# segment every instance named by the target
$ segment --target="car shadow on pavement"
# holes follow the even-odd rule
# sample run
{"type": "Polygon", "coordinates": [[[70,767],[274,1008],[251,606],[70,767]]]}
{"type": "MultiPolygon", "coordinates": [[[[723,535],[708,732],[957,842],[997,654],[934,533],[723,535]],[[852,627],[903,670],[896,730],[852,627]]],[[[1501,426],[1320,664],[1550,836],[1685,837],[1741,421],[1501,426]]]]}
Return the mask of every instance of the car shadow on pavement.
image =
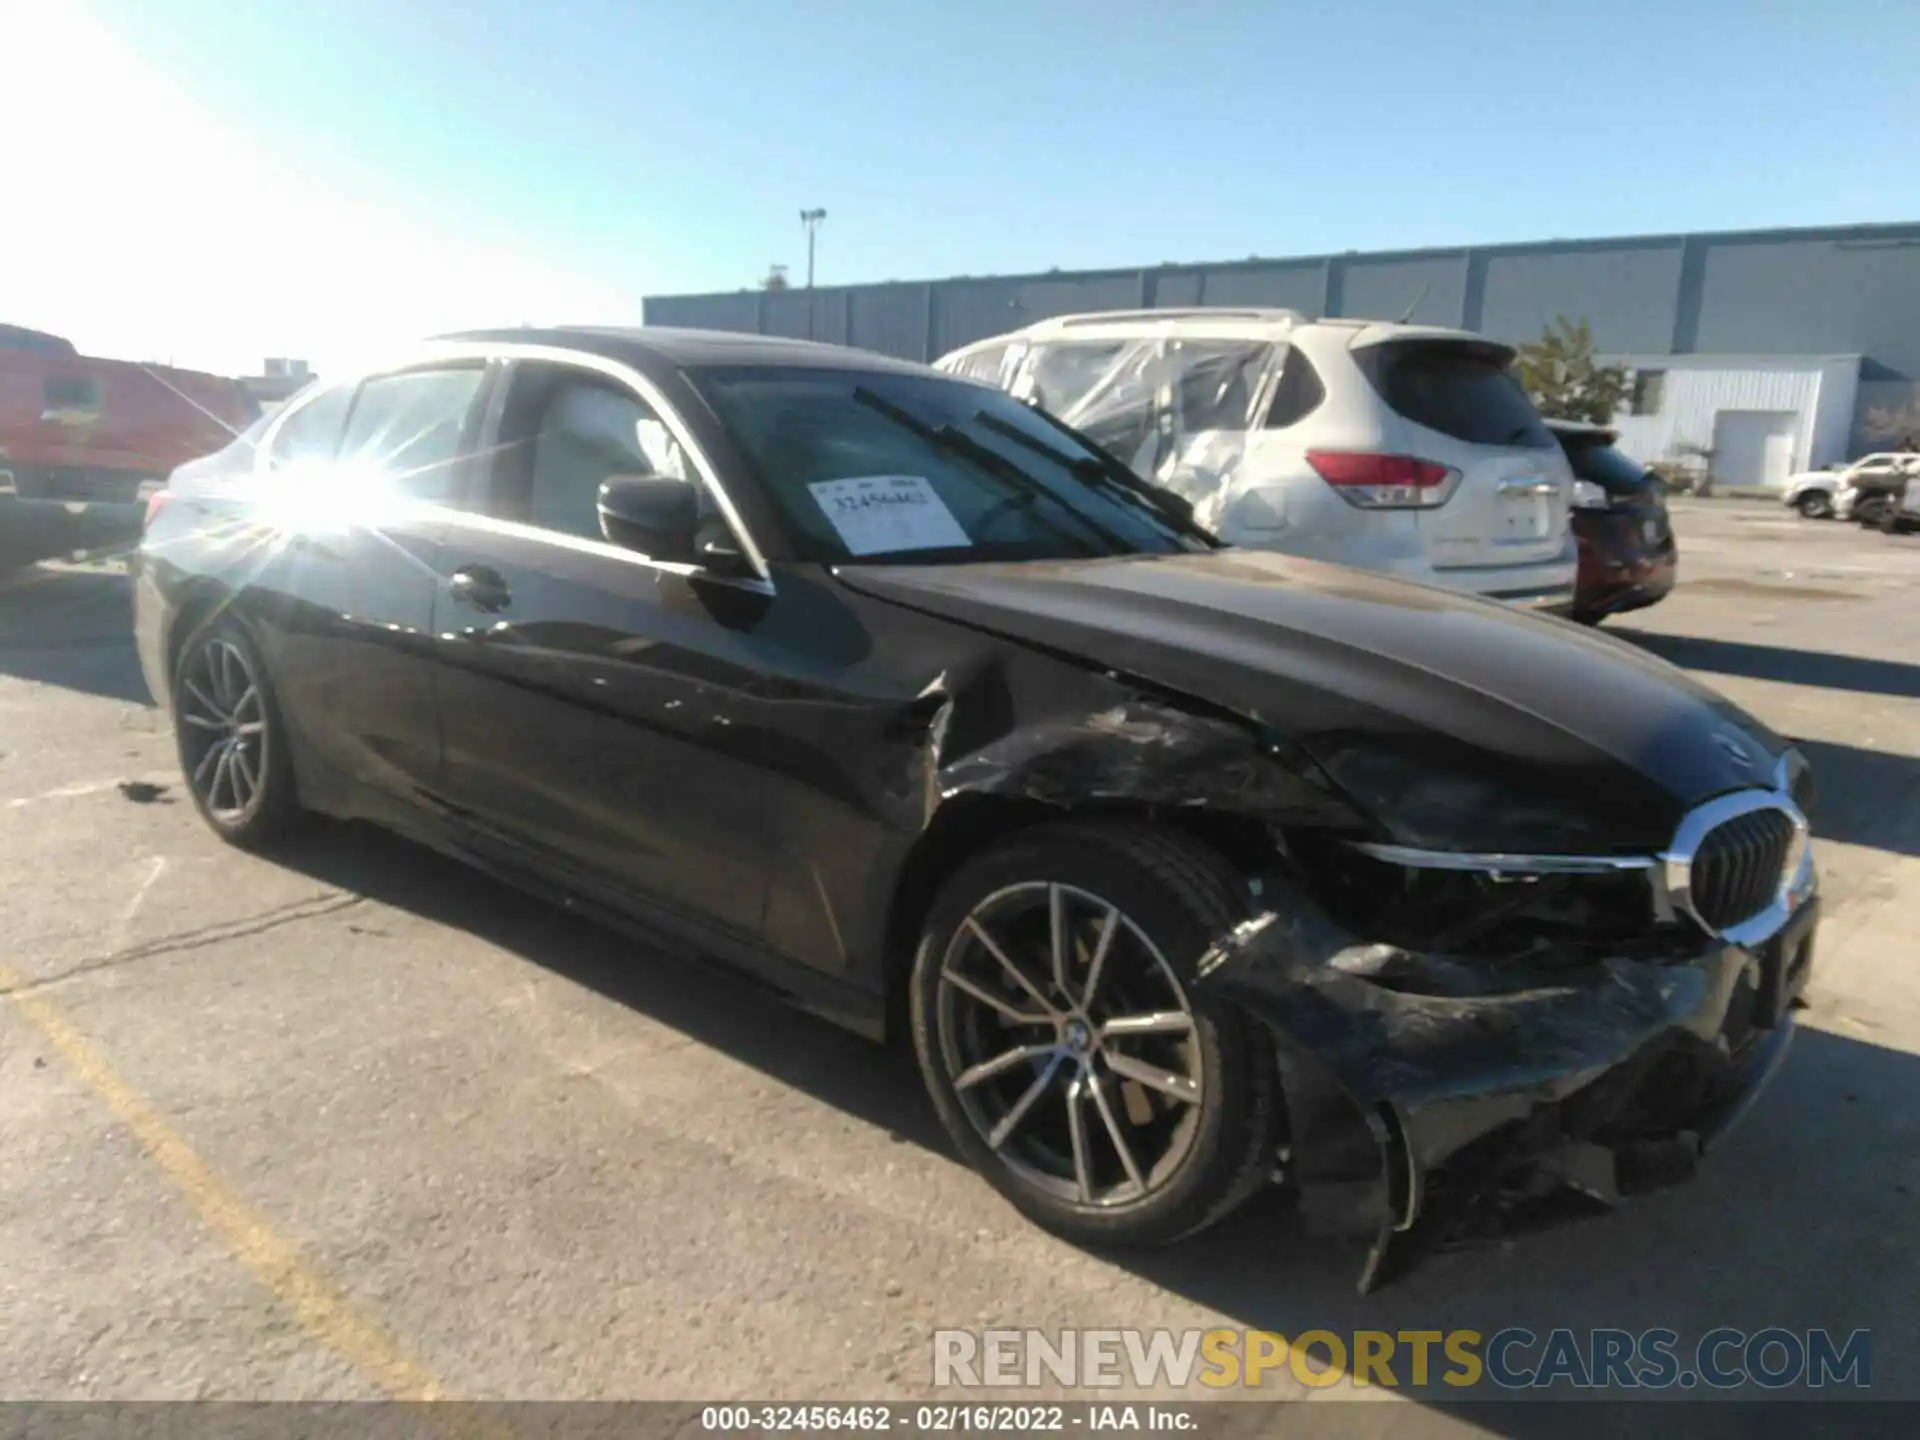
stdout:
{"type": "Polygon", "coordinates": [[[1613,627],[1612,633],[1689,670],[1828,689],[1920,699],[1920,664],[1741,642],[1613,627]]]}
{"type": "Polygon", "coordinates": [[[826,1099],[900,1139],[942,1152],[947,1150],[937,1119],[922,1097],[917,1071],[904,1047],[879,1047],[827,1020],[803,1013],[778,994],[724,967],[668,952],[492,881],[464,864],[373,826],[324,822],[273,858],[324,883],[477,936],[757,1068],[773,1079],[826,1099]]]}
{"type": "MultiPolygon", "coordinates": [[[[1556,1328],[1675,1329],[1686,1346],[1713,1327],[1829,1329],[1842,1341],[1857,1328],[1875,1332],[1875,1399],[1920,1395],[1920,1379],[1904,1380],[1888,1352],[1901,1336],[1920,1334],[1920,1256],[1906,1243],[1919,1175],[1910,1107],[1890,1101],[1920,1092],[1920,1056],[1804,1028],[1786,1065],[1746,1121],[1707,1159],[1695,1184],[1584,1224],[1438,1255],[1394,1286],[1365,1298],[1355,1291],[1365,1244],[1312,1238],[1278,1191],[1261,1196],[1217,1228],[1168,1251],[1103,1257],[1242,1326],[1283,1333],[1476,1329],[1483,1336],[1521,1325],[1543,1338],[1556,1328]],[[1848,1207],[1847,1224],[1826,1224],[1836,1204],[1848,1207]]],[[[953,1158],[904,1046],[875,1046],[724,972],[677,960],[497,885],[430,851],[368,827],[328,825],[281,858],[317,879],[479,936],[911,1144],[953,1158]]],[[[1594,1429],[1638,1433],[1614,1408],[1479,1404],[1513,1397],[1484,1385],[1469,1399],[1438,1381],[1446,1368],[1436,1359],[1427,1388],[1414,1390],[1411,1373],[1395,1373],[1407,1393],[1481,1432],[1542,1439],[1594,1429]]],[[[1689,1407],[1688,1433],[1757,1434],[1747,1407],[1689,1407]]],[[[1569,1385],[1535,1398],[1572,1399],[1569,1385]]]]}
{"type": "Polygon", "coordinates": [[[0,674],[143,706],[153,704],[140,670],[132,634],[130,577],[120,568],[60,568],[34,565],[0,579],[0,674]]]}
{"type": "Polygon", "coordinates": [[[1816,837],[1911,856],[1920,856],[1920,757],[1825,741],[1801,739],[1794,742],[1812,764],[1817,789],[1810,816],[1816,837]]]}

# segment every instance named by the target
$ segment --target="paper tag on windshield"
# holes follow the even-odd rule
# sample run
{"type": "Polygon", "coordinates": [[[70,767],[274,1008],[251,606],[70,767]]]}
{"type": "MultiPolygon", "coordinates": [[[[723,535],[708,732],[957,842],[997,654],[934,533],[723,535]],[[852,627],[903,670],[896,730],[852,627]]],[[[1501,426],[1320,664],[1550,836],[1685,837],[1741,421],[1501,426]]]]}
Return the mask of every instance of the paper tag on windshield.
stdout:
{"type": "Polygon", "coordinates": [[[970,547],[973,542],[923,476],[868,476],[816,482],[807,487],[851,554],[858,556],[902,551],[970,547]]]}

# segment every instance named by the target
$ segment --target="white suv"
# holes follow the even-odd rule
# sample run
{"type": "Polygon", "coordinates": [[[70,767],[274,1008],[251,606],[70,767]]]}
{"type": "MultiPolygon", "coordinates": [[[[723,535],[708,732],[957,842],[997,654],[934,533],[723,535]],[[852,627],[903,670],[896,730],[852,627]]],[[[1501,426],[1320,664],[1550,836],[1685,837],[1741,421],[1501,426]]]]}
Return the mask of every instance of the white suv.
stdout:
{"type": "Polygon", "coordinates": [[[1468,331],[1360,320],[1310,320],[1286,310],[1190,309],[1061,316],[951,352],[935,363],[939,369],[997,386],[1038,405],[1098,442],[1146,477],[1190,500],[1200,522],[1229,544],[1276,550],[1374,569],[1541,609],[1563,611],[1571,605],[1577,557],[1568,519],[1574,481],[1565,456],[1508,370],[1514,351],[1468,331]]]}

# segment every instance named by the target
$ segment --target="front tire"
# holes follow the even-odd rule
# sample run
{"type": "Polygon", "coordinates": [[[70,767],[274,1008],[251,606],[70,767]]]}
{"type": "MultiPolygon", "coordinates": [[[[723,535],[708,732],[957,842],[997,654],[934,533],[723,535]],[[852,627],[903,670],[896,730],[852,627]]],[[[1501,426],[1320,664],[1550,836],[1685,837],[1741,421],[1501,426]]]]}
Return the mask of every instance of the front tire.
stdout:
{"type": "Polygon", "coordinates": [[[197,628],[180,648],[171,693],[173,720],[182,770],[197,810],[219,837],[241,848],[257,848],[290,834],[305,817],[298,801],[284,724],[267,671],[253,637],[237,619],[223,614],[197,628]]]}
{"type": "Polygon", "coordinates": [[[1800,496],[1795,503],[1795,507],[1803,518],[1817,520],[1832,518],[1835,512],[1832,498],[1823,491],[1811,491],[1800,496]]]}
{"type": "Polygon", "coordinates": [[[1271,1043],[1259,1025],[1194,985],[1194,965],[1210,945],[1246,915],[1226,867],[1212,852],[1180,834],[1135,824],[1071,823],[1018,833],[971,862],[952,878],[932,907],[916,956],[910,998],[913,1036],[922,1074],[939,1116],[960,1153],[1032,1221],[1076,1243],[1120,1248],[1164,1245],[1216,1222],[1250,1196],[1272,1172],[1281,1129],[1279,1078],[1271,1043]]]}

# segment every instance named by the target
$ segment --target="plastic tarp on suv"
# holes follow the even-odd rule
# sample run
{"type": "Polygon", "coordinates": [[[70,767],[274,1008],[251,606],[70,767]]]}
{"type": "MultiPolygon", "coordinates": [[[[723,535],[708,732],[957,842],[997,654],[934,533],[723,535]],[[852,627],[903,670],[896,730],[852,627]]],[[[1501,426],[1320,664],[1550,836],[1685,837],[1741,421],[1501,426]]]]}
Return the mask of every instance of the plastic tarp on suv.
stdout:
{"type": "Polygon", "coordinates": [[[1015,382],[1016,393],[1046,409],[1126,462],[1138,473],[1190,502],[1200,524],[1218,530],[1233,482],[1244,464],[1252,435],[1279,382],[1290,346],[1276,342],[1221,339],[1095,338],[1034,344],[1015,382]]]}

